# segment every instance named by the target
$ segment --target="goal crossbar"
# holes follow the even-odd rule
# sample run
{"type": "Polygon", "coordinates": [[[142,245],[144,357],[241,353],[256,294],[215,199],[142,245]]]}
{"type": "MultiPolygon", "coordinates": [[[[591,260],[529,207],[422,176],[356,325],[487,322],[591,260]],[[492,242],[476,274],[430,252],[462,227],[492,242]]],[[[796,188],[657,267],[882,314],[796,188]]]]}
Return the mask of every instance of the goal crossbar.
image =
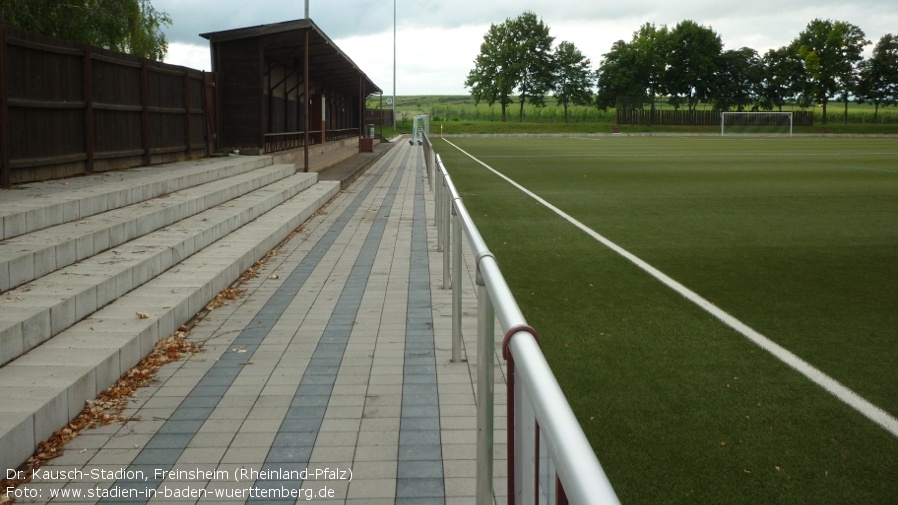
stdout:
{"type": "Polygon", "coordinates": [[[793,117],[791,112],[721,112],[721,136],[725,136],[725,126],[727,126],[727,118],[734,118],[738,117],[751,118],[757,118],[746,122],[737,123],[731,122],[728,126],[774,126],[785,125],[785,123],[776,123],[771,119],[777,117],[782,117],[788,119],[789,136],[792,137],[793,127],[793,117]]]}

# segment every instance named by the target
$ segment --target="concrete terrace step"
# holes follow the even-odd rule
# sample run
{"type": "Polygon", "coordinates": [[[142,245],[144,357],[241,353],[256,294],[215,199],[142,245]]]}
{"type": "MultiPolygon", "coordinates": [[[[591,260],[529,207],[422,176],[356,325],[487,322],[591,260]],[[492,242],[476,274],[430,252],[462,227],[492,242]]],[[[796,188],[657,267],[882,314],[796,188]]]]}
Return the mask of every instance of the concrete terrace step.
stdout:
{"type": "Polygon", "coordinates": [[[34,183],[0,192],[0,240],[13,237],[63,223],[80,220],[93,215],[146,200],[208,182],[219,178],[231,176],[273,164],[269,156],[242,157],[214,158],[120,171],[106,172],[83,177],[34,183]]]}
{"type": "MultiPolygon", "coordinates": [[[[224,230],[230,222],[240,220],[236,205],[232,206],[232,217],[226,217],[223,205],[212,210],[220,220],[201,233],[189,231],[196,225],[180,224],[166,229],[165,233],[190,235],[198,252],[123,296],[18,359],[0,368],[0,386],[7,395],[0,409],[0,467],[15,468],[33,452],[38,442],[48,437],[80,412],[86,399],[94,398],[149,352],[157,341],[167,336],[205,306],[215,294],[235,281],[242,272],[263,256],[339,192],[339,182],[320,182],[226,236],[224,230]],[[134,315],[137,310],[150,313],[149,319],[139,319],[134,315]]],[[[94,273],[94,277],[106,276],[107,292],[110,280],[119,277],[106,273],[94,273]]],[[[156,242],[158,249],[168,250],[170,258],[176,249],[156,242]]],[[[188,240],[183,242],[185,250],[189,250],[188,240]]]]}
{"type": "MultiPolygon", "coordinates": [[[[139,203],[96,214],[87,219],[58,225],[22,235],[0,242],[0,293],[21,285],[150,232],[181,220],[293,174],[296,168],[292,165],[275,165],[216,180],[139,203]]],[[[314,184],[314,179],[309,179],[308,185],[314,184]]]]}
{"type": "Polygon", "coordinates": [[[5,365],[114,300],[121,297],[202,249],[283,203],[315,183],[318,175],[301,173],[283,179],[250,193],[52,273],[9,291],[0,300],[0,365],[5,365]]]}

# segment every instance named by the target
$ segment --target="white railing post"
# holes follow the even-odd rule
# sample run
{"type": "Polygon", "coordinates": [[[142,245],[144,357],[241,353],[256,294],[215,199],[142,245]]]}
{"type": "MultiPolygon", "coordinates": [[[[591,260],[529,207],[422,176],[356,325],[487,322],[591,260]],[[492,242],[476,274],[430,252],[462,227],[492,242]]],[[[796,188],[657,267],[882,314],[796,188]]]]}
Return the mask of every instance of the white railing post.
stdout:
{"type": "Polygon", "coordinates": [[[477,393],[477,442],[476,505],[491,505],[493,501],[493,462],[494,398],[494,376],[495,334],[494,321],[495,315],[491,301],[478,265],[476,278],[478,306],[477,393]]]}
{"type": "Polygon", "coordinates": [[[453,265],[451,270],[452,282],[452,355],[451,362],[459,364],[462,360],[461,355],[462,333],[462,258],[462,229],[461,222],[455,207],[455,201],[451,201],[451,205],[452,223],[451,227],[452,231],[452,236],[451,240],[453,265]]]}
{"type": "MultiPolygon", "coordinates": [[[[415,164],[417,169],[425,170],[426,168],[425,164],[426,156],[426,151],[428,147],[426,142],[424,142],[422,147],[422,151],[421,156],[417,157],[415,164]]],[[[414,152],[417,154],[417,150],[414,152]]]]}
{"type": "Polygon", "coordinates": [[[450,268],[451,257],[450,230],[450,217],[451,195],[448,188],[449,176],[443,173],[442,195],[441,202],[442,211],[441,214],[443,233],[442,232],[443,244],[443,282],[442,289],[448,289],[451,287],[450,268]]]}
{"type": "Polygon", "coordinates": [[[443,206],[442,202],[444,197],[443,178],[442,171],[439,171],[436,176],[435,207],[435,225],[437,229],[437,251],[442,252],[443,250],[443,238],[444,234],[442,214],[443,206]]]}
{"type": "Polygon", "coordinates": [[[430,182],[430,173],[428,164],[430,159],[430,153],[432,149],[428,136],[424,134],[423,138],[422,161],[421,166],[422,164],[424,172],[423,176],[430,182]]]}
{"type": "Polygon", "coordinates": [[[429,180],[431,185],[429,190],[433,191],[433,180],[434,174],[436,170],[436,156],[434,151],[431,145],[430,160],[430,164],[429,169],[430,171],[429,176],[429,180]]]}

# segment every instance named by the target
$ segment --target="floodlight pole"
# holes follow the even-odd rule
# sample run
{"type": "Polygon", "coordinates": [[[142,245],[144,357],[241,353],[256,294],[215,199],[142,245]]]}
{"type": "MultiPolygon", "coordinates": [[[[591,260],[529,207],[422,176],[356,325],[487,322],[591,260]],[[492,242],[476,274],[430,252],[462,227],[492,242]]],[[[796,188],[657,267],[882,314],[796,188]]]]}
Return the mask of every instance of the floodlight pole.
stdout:
{"type": "Polygon", "coordinates": [[[396,4],[397,0],[394,0],[394,57],[393,80],[393,90],[392,105],[393,129],[396,130],[396,39],[396,35],[397,31],[396,24],[396,4]]]}
{"type": "Polygon", "coordinates": [[[309,0],[305,0],[305,12],[304,10],[305,15],[305,19],[309,19],[309,0]]]}

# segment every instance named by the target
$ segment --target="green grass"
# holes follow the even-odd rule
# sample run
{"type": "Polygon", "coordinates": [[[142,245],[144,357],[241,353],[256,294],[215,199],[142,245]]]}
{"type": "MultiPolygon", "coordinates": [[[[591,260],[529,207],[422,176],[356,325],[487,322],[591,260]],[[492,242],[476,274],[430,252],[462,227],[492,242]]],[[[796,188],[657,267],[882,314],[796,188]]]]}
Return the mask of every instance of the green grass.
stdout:
{"type": "MultiPolygon", "coordinates": [[[[540,332],[543,350],[623,503],[893,503],[898,493],[898,440],[754,344],[440,140],[435,143],[531,325],[540,332]]],[[[592,139],[455,139],[451,140],[818,368],[894,416],[898,416],[898,224],[898,143],[894,139],[608,138],[592,139]]]]}

